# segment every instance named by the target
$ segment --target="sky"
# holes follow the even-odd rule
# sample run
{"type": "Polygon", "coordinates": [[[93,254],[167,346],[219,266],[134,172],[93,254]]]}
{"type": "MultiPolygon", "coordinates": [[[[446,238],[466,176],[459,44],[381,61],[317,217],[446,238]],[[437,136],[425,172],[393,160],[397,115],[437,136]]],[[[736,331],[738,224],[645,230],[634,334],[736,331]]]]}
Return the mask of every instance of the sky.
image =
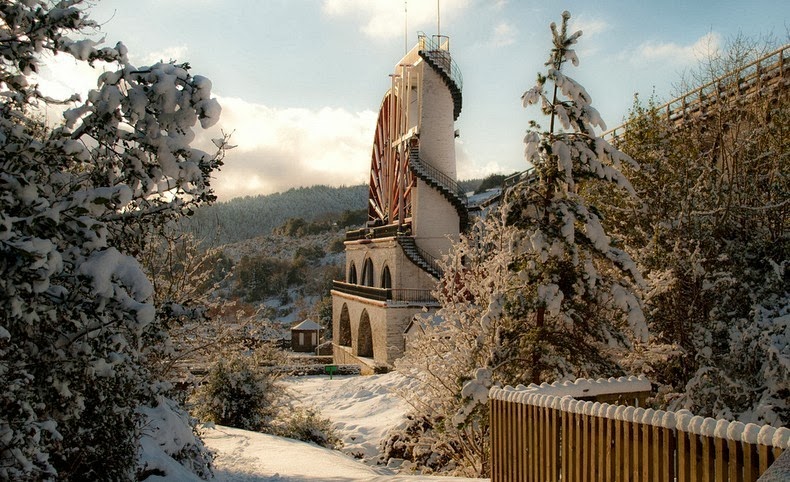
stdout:
{"type": "MultiPolygon", "coordinates": [[[[571,12],[571,29],[584,31],[576,47],[580,64],[565,71],[585,87],[609,128],[621,125],[636,92],[644,100],[654,92],[660,101],[675,97],[680,76],[709,52],[718,50],[739,33],[752,39],[772,35],[778,45],[789,43],[790,5],[785,0],[539,1],[509,0],[177,0],[106,0],[96,2],[89,15],[102,25],[100,34],[110,46],[121,40],[129,49],[130,60],[138,66],[162,60],[188,61],[193,72],[212,79],[214,93],[223,108],[221,120],[211,131],[198,135],[197,146],[210,150],[210,140],[222,131],[233,134],[231,143],[239,147],[227,152],[224,165],[213,184],[221,202],[239,196],[256,196],[314,184],[351,185],[368,182],[373,133],[380,103],[390,83],[389,75],[404,53],[416,43],[418,33],[449,35],[451,52],[463,75],[463,109],[455,125],[460,133],[456,150],[458,178],[467,179],[525,170],[522,140],[530,119],[542,120],[537,108],[523,109],[520,95],[533,86],[537,72],[542,72],[551,46],[550,22],[560,22],[563,9],[571,12]]],[[[58,55],[41,74],[54,92],[82,92],[94,85],[98,73],[58,55]]]]}

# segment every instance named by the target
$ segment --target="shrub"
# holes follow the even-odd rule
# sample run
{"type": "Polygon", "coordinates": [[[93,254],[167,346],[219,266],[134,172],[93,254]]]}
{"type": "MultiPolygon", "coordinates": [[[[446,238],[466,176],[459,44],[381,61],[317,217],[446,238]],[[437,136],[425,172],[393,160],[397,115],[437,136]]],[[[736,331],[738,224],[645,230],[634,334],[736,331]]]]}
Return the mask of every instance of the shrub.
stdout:
{"type": "Polygon", "coordinates": [[[278,424],[274,429],[272,433],[276,435],[313,443],[331,449],[340,449],[343,444],[332,427],[331,420],[322,417],[315,410],[300,407],[296,408],[289,407],[289,410],[283,410],[283,416],[278,424]]]}
{"type": "Polygon", "coordinates": [[[276,385],[272,376],[259,368],[254,357],[235,356],[228,361],[220,360],[212,367],[204,384],[199,387],[192,398],[194,416],[204,421],[209,421],[219,424],[254,431],[267,431],[275,415],[278,398],[282,391],[276,385]]]}

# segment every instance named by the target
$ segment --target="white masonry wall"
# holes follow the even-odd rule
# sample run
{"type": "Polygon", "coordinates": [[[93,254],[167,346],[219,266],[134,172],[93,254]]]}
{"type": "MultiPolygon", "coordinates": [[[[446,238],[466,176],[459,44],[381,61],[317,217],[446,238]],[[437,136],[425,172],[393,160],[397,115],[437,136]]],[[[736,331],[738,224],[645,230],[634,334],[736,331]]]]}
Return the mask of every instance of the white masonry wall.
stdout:
{"type": "MultiPolygon", "coordinates": [[[[437,169],[452,180],[456,181],[455,136],[454,138],[453,101],[450,91],[440,76],[432,67],[423,62],[419,64],[422,80],[422,106],[420,122],[420,156],[423,162],[437,169]]],[[[435,258],[439,258],[449,250],[451,242],[459,240],[459,217],[453,205],[436,189],[419,180],[413,196],[413,229],[417,244],[435,258]]]]}
{"type": "Polygon", "coordinates": [[[453,100],[449,89],[437,72],[424,62],[419,65],[422,70],[422,106],[420,128],[420,153],[423,160],[439,170],[452,179],[456,181],[455,132],[455,128],[453,116],[453,100]]]}

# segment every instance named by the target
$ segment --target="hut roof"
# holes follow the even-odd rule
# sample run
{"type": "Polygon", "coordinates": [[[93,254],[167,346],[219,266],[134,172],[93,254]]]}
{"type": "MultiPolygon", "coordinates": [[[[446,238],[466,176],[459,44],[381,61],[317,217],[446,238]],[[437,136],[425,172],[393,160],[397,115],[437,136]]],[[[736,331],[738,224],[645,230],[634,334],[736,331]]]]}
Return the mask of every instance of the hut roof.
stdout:
{"type": "Polygon", "coordinates": [[[291,328],[291,330],[316,331],[322,329],[320,325],[310,319],[306,319],[297,325],[291,328]]]}

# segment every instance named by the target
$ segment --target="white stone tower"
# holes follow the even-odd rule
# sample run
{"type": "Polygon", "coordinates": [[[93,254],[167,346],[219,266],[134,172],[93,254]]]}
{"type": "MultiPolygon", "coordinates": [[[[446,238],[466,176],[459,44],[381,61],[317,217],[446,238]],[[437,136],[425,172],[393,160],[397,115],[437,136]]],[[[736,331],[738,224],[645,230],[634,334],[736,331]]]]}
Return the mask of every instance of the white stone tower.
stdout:
{"type": "Polygon", "coordinates": [[[426,308],[434,309],[438,306],[431,294],[441,274],[436,260],[446,253],[468,222],[466,198],[456,184],[455,123],[462,105],[460,72],[451,58],[448,36],[421,37],[417,45],[395,66],[390,87],[383,99],[376,126],[371,159],[367,226],[360,230],[348,232],[346,238],[346,280],[335,282],[333,292],[333,329],[335,362],[340,363],[356,363],[363,366],[363,371],[371,371],[376,366],[388,366],[404,352],[404,331],[416,313],[426,308]]]}

